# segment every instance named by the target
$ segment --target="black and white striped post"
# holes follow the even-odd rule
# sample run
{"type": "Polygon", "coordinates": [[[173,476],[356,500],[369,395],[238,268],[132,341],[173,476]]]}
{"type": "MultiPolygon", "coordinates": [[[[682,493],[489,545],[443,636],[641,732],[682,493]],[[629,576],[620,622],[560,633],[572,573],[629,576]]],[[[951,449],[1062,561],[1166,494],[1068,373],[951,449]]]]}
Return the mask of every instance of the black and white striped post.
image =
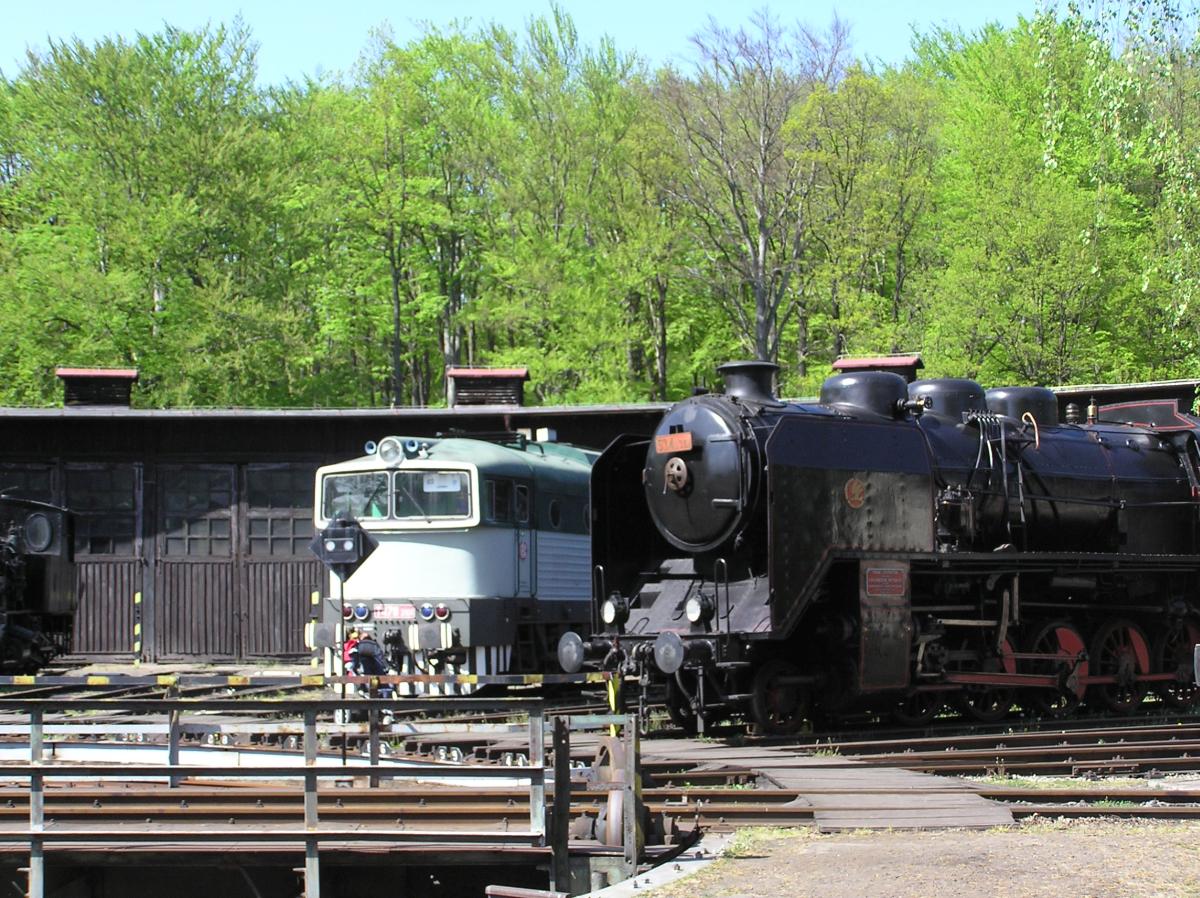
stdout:
{"type": "MultiPolygon", "coordinates": [[[[30,778],[29,809],[30,831],[30,856],[28,878],[28,898],[45,898],[45,864],[43,840],[40,835],[44,830],[44,802],[43,779],[41,773],[31,773],[30,778]]],[[[30,764],[35,767],[41,764],[43,760],[44,715],[40,708],[30,712],[30,764]]]]}

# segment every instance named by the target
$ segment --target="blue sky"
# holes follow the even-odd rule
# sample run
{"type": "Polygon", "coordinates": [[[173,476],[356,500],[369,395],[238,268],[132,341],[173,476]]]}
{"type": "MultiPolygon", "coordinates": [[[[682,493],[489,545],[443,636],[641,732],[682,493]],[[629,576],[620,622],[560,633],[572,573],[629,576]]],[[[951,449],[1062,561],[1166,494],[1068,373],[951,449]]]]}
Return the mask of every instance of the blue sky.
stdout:
{"type": "MultiPolygon", "coordinates": [[[[271,83],[350,68],[365,45],[370,28],[388,22],[399,39],[416,35],[423,19],[442,25],[459,18],[481,23],[492,20],[517,29],[531,16],[549,13],[550,3],[537,0],[422,0],[354,0],[339,2],[307,0],[209,0],[203,3],[166,2],[162,0],[118,0],[114,3],[74,0],[41,3],[24,1],[5,4],[0,40],[0,71],[11,77],[18,72],[27,47],[45,49],[48,39],[78,37],[90,42],[108,33],[127,35],[158,30],[164,21],[187,29],[230,20],[240,14],[259,43],[260,80],[271,83]]],[[[1036,0],[934,0],[913,4],[875,0],[840,0],[836,3],[773,3],[768,6],[784,23],[799,20],[814,26],[826,26],[835,11],[851,25],[855,53],[891,63],[902,61],[908,52],[913,28],[950,23],[971,31],[993,20],[1007,25],[1033,13],[1036,0]]],[[[739,25],[764,3],[702,0],[608,0],[601,2],[563,0],[562,6],[571,13],[583,39],[589,43],[608,33],[622,50],[635,50],[654,63],[689,59],[689,36],[704,27],[710,14],[723,24],[739,25]]]]}

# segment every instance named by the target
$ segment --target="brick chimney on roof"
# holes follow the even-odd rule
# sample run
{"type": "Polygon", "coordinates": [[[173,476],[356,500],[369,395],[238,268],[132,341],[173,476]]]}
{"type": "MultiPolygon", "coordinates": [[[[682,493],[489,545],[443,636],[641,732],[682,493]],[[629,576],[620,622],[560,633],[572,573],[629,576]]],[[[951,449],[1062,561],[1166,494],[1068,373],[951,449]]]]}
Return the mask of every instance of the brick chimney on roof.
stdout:
{"type": "Polygon", "coordinates": [[[448,367],[446,371],[448,389],[448,403],[451,407],[463,405],[524,405],[524,383],[529,380],[528,368],[482,368],[448,367]]]}
{"type": "Polygon", "coordinates": [[[80,368],[58,367],[54,373],[62,380],[64,387],[64,406],[70,407],[87,406],[130,406],[132,385],[138,380],[138,369],[80,368]]]}

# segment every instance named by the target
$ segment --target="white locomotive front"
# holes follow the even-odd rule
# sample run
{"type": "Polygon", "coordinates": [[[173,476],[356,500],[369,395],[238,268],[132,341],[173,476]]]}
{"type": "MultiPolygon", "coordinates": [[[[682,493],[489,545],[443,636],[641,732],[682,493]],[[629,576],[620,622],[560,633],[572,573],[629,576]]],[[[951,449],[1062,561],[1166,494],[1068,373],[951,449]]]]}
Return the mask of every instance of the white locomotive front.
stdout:
{"type": "MultiPolygon", "coordinates": [[[[390,670],[405,674],[496,674],[545,670],[561,632],[588,624],[590,613],[589,475],[596,453],[549,441],[535,442],[513,433],[495,439],[387,437],[359,458],[317,470],[314,520],[318,531],[336,518],[354,518],[374,538],[378,547],[343,584],[331,574],[327,619],[342,614],[339,630],[347,637],[370,636],[384,648],[390,670]]],[[[416,686],[404,684],[400,694],[473,692],[471,684],[416,686]]]]}

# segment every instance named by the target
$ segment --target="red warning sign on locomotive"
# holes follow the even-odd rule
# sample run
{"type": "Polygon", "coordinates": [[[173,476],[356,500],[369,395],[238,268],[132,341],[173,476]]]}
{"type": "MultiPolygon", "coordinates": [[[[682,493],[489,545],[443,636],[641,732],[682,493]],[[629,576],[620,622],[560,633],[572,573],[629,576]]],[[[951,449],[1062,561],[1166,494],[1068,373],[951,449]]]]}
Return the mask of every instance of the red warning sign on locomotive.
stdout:
{"type": "Polygon", "coordinates": [[[907,590],[907,573],[904,569],[884,568],[868,568],[865,575],[866,579],[866,594],[871,597],[903,597],[907,590]]]}
{"type": "Polygon", "coordinates": [[[658,454],[669,454],[690,451],[693,447],[692,433],[685,431],[655,436],[655,449],[658,454]]]}

